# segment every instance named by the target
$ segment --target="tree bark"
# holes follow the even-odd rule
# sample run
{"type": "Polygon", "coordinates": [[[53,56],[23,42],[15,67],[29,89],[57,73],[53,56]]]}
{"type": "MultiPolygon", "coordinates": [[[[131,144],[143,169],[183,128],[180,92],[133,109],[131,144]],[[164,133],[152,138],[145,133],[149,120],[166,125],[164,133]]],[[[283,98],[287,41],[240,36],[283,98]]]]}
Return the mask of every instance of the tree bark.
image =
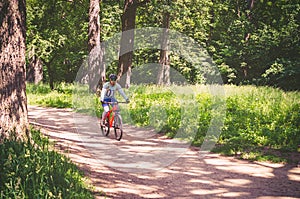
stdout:
{"type": "Polygon", "coordinates": [[[158,73],[157,82],[158,85],[170,85],[170,69],[169,50],[169,37],[170,19],[170,14],[169,12],[165,12],[163,18],[163,30],[161,47],[160,54],[159,65],[160,63],[160,68],[158,73]]]}
{"type": "Polygon", "coordinates": [[[6,138],[14,137],[20,140],[24,139],[28,128],[27,105],[25,76],[25,50],[26,28],[25,24],[26,22],[26,9],[25,0],[2,0],[0,3],[0,62],[1,66],[0,75],[0,141],[6,138]]]}
{"type": "MultiPolygon", "coordinates": [[[[134,33],[135,23],[137,4],[136,0],[125,0],[124,7],[124,12],[121,18],[122,26],[122,32],[120,46],[120,53],[118,65],[118,76],[119,80],[128,70],[130,73],[132,65],[133,52],[134,42],[134,33]],[[128,31],[131,30],[133,31],[128,31]],[[127,31],[129,32],[124,32],[127,31]]],[[[121,85],[127,88],[130,86],[130,74],[128,75],[126,75],[125,85],[121,85]]]]}
{"type": "Polygon", "coordinates": [[[30,61],[27,67],[26,76],[26,81],[36,84],[40,83],[43,79],[43,67],[41,59],[38,58],[35,54],[35,50],[33,47],[31,54],[29,61],[30,61]]]}
{"type": "Polygon", "coordinates": [[[149,0],[140,1],[136,0],[125,0],[124,5],[124,9],[123,14],[121,18],[122,26],[122,32],[120,46],[120,53],[118,65],[118,77],[119,79],[126,73],[125,85],[122,85],[122,81],[120,84],[126,88],[128,88],[130,85],[131,72],[133,56],[134,40],[134,32],[136,17],[136,11],[138,6],[142,6],[147,3],[151,1],[149,0]]]}
{"type": "Polygon", "coordinates": [[[89,78],[89,87],[92,92],[96,92],[97,88],[99,84],[102,84],[105,79],[105,66],[103,62],[103,54],[100,41],[100,35],[101,31],[100,26],[100,15],[99,17],[100,9],[99,0],[90,0],[89,15],[89,20],[88,41],[89,56],[88,60],[89,68],[88,74],[89,78]]]}

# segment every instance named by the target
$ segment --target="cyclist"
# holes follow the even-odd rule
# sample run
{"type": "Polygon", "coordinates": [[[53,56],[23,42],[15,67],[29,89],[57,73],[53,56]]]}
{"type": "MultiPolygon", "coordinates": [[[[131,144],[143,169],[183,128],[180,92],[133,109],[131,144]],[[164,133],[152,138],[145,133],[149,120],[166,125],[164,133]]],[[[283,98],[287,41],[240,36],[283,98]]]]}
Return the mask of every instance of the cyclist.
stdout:
{"type": "Polygon", "coordinates": [[[101,100],[104,111],[103,110],[101,124],[103,127],[106,117],[108,110],[109,112],[109,107],[107,103],[105,102],[117,102],[116,98],[115,100],[115,95],[116,91],[118,91],[126,101],[128,103],[129,103],[129,99],[124,92],[120,85],[116,82],[117,80],[117,75],[113,74],[110,74],[109,77],[109,82],[106,82],[103,86],[100,99],[101,100]]]}

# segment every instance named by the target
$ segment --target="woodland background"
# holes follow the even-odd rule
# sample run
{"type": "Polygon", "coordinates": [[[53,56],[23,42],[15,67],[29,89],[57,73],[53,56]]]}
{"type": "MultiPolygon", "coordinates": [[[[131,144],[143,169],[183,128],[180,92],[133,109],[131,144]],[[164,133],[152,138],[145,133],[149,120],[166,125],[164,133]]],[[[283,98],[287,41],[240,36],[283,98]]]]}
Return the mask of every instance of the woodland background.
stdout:
{"type": "MultiPolygon", "coordinates": [[[[207,50],[217,65],[225,84],[232,84],[239,85],[244,84],[265,85],[278,87],[288,90],[297,90],[299,86],[299,61],[300,57],[299,36],[299,17],[300,3],[295,0],[238,0],[234,1],[230,0],[159,0],[139,2],[140,1],[101,1],[99,14],[100,18],[100,32],[101,42],[105,41],[115,34],[131,28],[157,27],[170,28],[192,38],[207,50]],[[127,27],[124,23],[127,18],[127,27]]],[[[26,5],[27,11],[27,57],[28,75],[27,80],[48,82],[53,89],[55,82],[73,82],[80,66],[88,54],[89,48],[87,44],[88,38],[87,32],[89,24],[89,0],[84,0],[28,0],[26,5]]],[[[180,72],[191,83],[205,83],[199,71],[185,60],[174,53],[170,52],[168,65],[180,72]]],[[[150,62],[163,63],[162,57],[159,50],[150,50],[144,49],[133,52],[129,61],[123,64],[134,68],[150,62]]],[[[106,73],[120,71],[121,58],[107,67],[106,73]]]]}

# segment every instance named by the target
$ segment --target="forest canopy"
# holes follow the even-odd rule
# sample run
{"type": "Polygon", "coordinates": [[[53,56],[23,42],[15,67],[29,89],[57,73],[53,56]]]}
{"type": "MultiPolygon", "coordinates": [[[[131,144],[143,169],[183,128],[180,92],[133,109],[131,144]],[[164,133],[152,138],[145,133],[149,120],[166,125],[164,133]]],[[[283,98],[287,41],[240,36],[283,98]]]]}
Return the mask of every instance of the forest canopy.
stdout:
{"type": "MultiPolygon", "coordinates": [[[[137,7],[135,13],[135,28],[156,27],[164,27],[164,21],[168,15],[169,29],[179,32],[193,39],[200,45],[207,50],[217,66],[221,74],[224,83],[239,85],[244,84],[265,85],[279,87],[286,90],[298,90],[299,86],[300,62],[299,16],[300,4],[295,0],[239,0],[235,1],[227,0],[154,0],[137,7]]],[[[40,67],[43,82],[52,84],[56,82],[73,82],[82,63],[88,54],[88,44],[89,1],[85,0],[28,0],[26,5],[27,11],[27,65],[29,70],[35,67],[40,67]]],[[[122,22],[126,1],[100,1],[100,12],[101,42],[105,41],[122,31],[122,22]]],[[[170,51],[169,66],[181,73],[191,84],[204,83],[200,73],[191,63],[170,51]]],[[[148,63],[158,63],[160,58],[159,50],[145,49],[140,49],[133,52],[132,61],[133,69],[148,63]]],[[[117,60],[112,64],[107,66],[107,73],[116,72],[118,68],[117,60]]]]}

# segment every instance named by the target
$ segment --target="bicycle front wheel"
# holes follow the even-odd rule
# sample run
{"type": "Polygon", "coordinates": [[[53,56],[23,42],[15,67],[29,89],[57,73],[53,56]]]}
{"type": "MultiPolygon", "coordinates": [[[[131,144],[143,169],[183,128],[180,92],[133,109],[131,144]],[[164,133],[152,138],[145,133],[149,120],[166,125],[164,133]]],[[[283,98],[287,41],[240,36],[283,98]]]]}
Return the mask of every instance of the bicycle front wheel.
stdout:
{"type": "Polygon", "coordinates": [[[123,133],[122,126],[122,119],[120,115],[115,115],[114,122],[114,128],[115,136],[116,140],[120,141],[122,137],[123,133]]]}
{"type": "Polygon", "coordinates": [[[110,131],[110,127],[108,119],[106,119],[104,125],[101,125],[100,123],[102,133],[104,136],[108,136],[108,135],[110,131]]]}

